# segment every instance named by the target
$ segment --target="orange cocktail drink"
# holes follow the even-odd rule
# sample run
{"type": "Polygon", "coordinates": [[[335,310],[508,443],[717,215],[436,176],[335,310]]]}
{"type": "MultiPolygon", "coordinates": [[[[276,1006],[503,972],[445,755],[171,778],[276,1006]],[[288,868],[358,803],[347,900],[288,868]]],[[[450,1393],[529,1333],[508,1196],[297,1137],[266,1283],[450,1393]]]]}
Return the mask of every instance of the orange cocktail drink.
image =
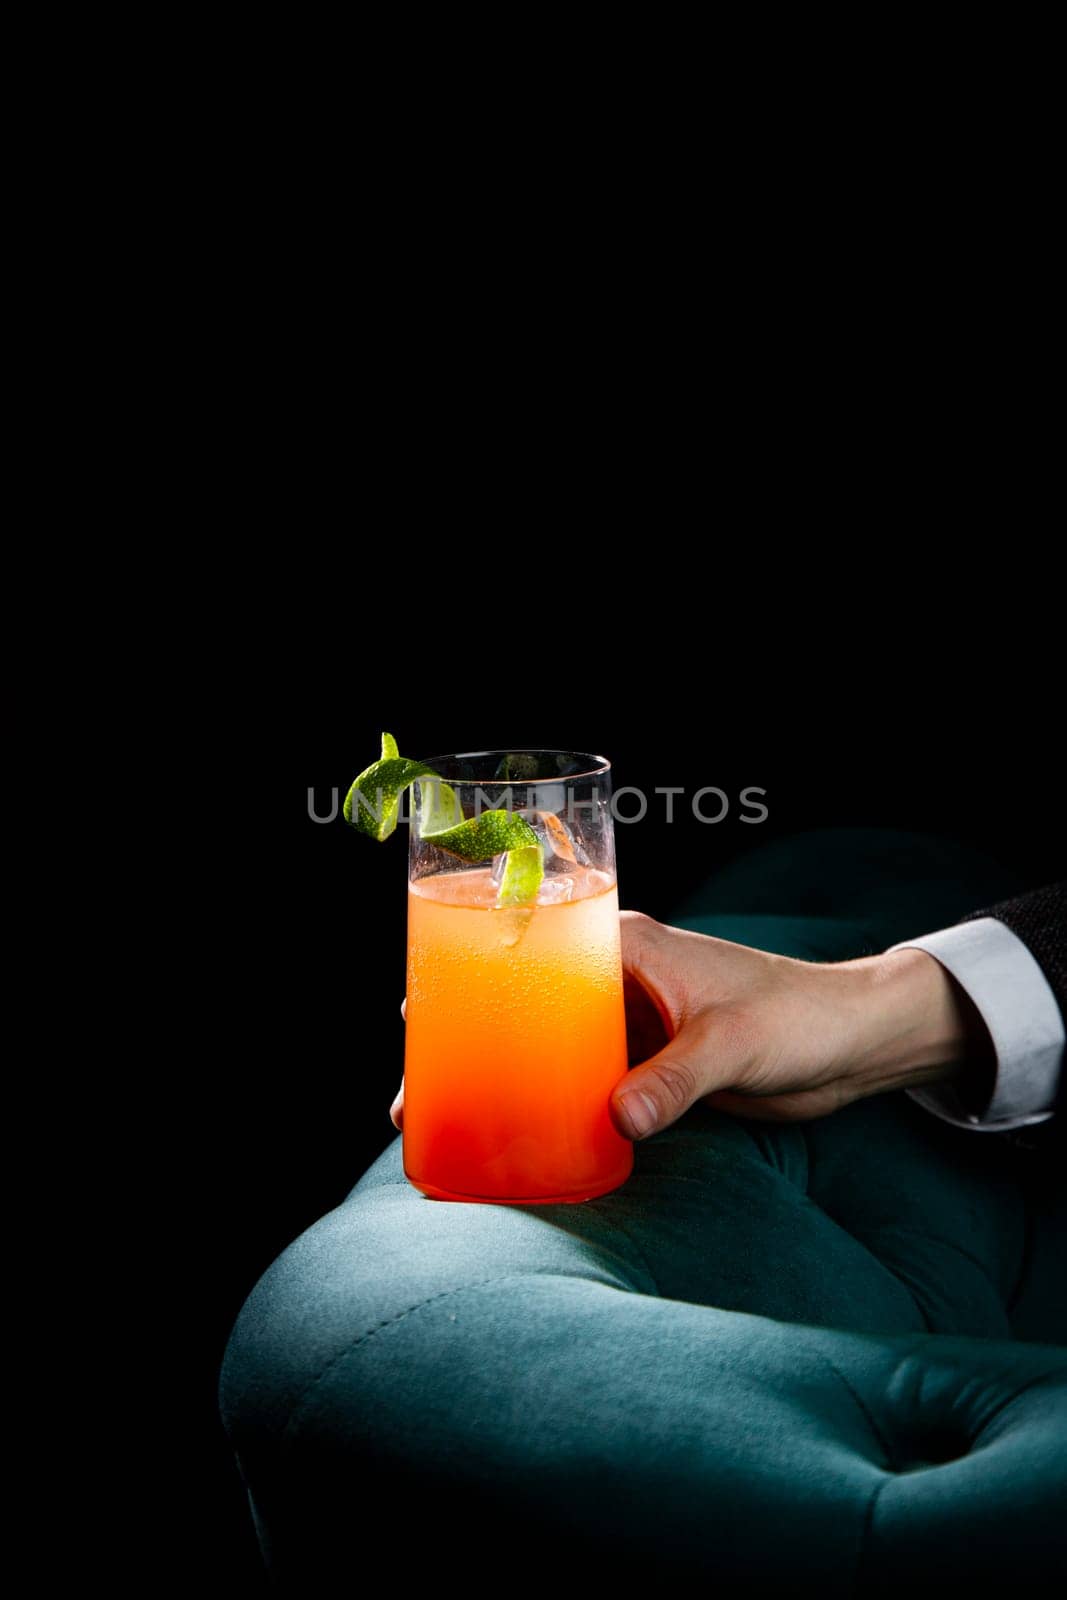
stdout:
{"type": "Polygon", "coordinates": [[[570,899],[530,907],[496,908],[489,869],[442,873],[409,885],[404,1165],[411,1182],[427,1193],[441,1198],[579,1200],[618,1186],[630,1173],[633,1147],[615,1129],[608,1112],[609,1093],[627,1068],[616,884],[596,869],[579,867],[570,899]]]}

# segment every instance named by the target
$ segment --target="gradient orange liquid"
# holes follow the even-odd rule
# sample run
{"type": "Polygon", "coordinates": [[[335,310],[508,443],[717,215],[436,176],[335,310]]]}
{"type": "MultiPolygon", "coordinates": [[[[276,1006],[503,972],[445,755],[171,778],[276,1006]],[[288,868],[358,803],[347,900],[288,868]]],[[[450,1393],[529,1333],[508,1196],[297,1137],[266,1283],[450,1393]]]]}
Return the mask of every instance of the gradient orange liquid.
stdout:
{"type": "Polygon", "coordinates": [[[437,1198],[504,1202],[577,1201],[607,1192],[625,1181],[633,1168],[632,1144],[616,1132],[608,1111],[609,1092],[627,1070],[617,890],[608,874],[578,867],[571,901],[520,908],[493,908],[494,889],[488,868],[429,876],[409,885],[403,1152],[405,1174],[418,1189],[437,1198]]]}

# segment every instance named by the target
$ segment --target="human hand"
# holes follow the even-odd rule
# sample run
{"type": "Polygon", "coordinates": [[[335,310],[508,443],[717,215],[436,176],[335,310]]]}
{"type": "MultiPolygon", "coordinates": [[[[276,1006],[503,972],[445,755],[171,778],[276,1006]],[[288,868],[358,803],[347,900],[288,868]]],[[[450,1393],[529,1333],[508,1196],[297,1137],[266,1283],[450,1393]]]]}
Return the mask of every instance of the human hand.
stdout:
{"type": "Polygon", "coordinates": [[[776,955],[661,924],[637,912],[621,912],[623,960],[628,983],[640,985],[658,1010],[666,1037],[662,1047],[622,1078],[612,1093],[611,1112],[619,1132],[635,1140],[670,1125],[699,1098],[729,1113],[771,1121],[821,1117],[857,1098],[957,1075],[990,1050],[985,1028],[967,995],[936,959],[912,948],[841,963],[814,963],[776,955]]]}

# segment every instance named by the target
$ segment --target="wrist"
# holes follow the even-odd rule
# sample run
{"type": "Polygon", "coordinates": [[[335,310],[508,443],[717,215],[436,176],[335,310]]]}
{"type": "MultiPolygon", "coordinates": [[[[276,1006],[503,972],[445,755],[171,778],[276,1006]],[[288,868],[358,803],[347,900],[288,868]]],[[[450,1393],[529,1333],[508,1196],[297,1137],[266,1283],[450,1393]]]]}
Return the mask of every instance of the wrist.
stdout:
{"type": "Polygon", "coordinates": [[[847,977],[852,1003],[849,1009],[852,1025],[848,1046],[855,1075],[862,1083],[861,1094],[912,1086],[959,1076],[976,1049],[975,1011],[965,992],[938,961],[921,949],[908,948],[842,965],[835,970],[847,977]]]}

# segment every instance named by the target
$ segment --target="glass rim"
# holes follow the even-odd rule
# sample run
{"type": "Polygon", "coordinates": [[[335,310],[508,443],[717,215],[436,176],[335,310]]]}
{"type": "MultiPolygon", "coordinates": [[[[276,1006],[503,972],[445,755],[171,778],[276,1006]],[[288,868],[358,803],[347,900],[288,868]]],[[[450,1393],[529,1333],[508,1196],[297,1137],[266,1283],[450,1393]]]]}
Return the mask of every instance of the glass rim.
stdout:
{"type": "MultiPolygon", "coordinates": [[[[525,779],[501,779],[488,774],[479,778],[455,778],[441,774],[441,780],[453,788],[496,786],[525,787],[552,784],[566,784],[603,776],[611,771],[611,763],[607,758],[594,754],[544,747],[517,748],[443,753],[425,758],[424,764],[432,768],[438,763],[452,761],[476,761],[482,758],[500,758],[511,755],[554,756],[565,755],[582,764],[583,771],[554,775],[550,777],[525,779]]],[[[416,779],[420,783],[428,780],[416,779]]]]}

